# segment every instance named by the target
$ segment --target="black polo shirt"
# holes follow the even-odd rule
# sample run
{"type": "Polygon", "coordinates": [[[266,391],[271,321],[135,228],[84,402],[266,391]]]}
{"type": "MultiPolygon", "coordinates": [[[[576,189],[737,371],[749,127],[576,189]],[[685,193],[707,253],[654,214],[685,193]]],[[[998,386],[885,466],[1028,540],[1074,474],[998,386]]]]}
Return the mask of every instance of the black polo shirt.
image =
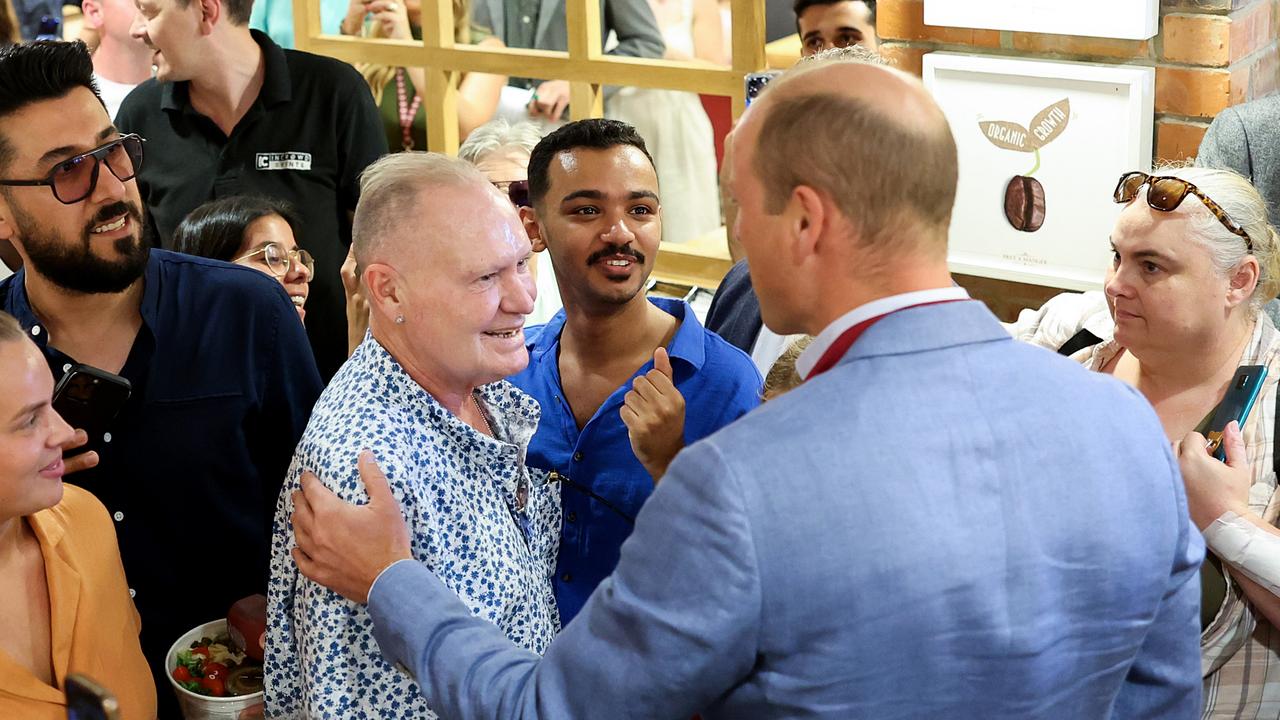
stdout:
{"type": "Polygon", "coordinates": [[[152,79],[141,84],[124,101],[115,121],[120,131],[136,133],[146,138],[146,160],[137,181],[152,220],[153,242],[171,250],[173,230],[190,211],[208,200],[239,194],[272,196],[291,202],[301,216],[303,228],[297,242],[316,257],[316,269],[306,307],[306,325],[322,376],[328,379],[347,357],[345,298],[339,272],[350,246],[351,219],[358,197],[358,176],[365,167],[387,152],[385,133],[368,85],[351,66],[330,58],[279,48],[265,35],[253,30],[253,37],[262,48],[265,66],[263,86],[252,106],[228,138],[213,122],[190,106],[187,82],[161,84],[152,79]]]}
{"type": "MultiPolygon", "coordinates": [[[[126,576],[142,620],[142,648],[155,673],[162,718],[178,717],[162,664],[167,650],[184,631],[224,616],[233,601],[267,589],[271,531],[277,497],[294,450],[322,388],[301,324],[281,285],[254,269],[153,249],[145,274],[141,307],[142,326],[121,372],[133,385],[132,396],[107,432],[89,443],[101,455],[98,467],[66,476],[66,481],[95,493],[114,519],[126,576]]],[[[56,381],[76,360],[59,351],[28,302],[24,270],[0,282],[2,308],[14,316],[45,355],[56,381]]]]}

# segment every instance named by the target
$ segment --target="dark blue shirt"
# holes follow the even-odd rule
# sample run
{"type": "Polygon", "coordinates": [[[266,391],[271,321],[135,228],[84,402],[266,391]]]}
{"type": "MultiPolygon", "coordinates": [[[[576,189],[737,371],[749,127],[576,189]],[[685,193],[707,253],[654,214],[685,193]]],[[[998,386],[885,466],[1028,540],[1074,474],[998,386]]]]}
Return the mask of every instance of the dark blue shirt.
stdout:
{"type": "MultiPolygon", "coordinates": [[[[631,533],[634,518],[654,488],[654,481],[633,453],[626,428],[619,414],[632,380],[615,390],[580,431],[573,413],[565,399],[558,367],[559,342],[566,316],[562,309],[548,324],[525,329],[530,357],[527,369],[509,380],[537,400],[543,411],[537,432],[529,446],[527,465],[568,477],[560,489],[563,513],[563,528],[554,583],[562,624],[567,624],[580,610],[597,585],[612,572],[618,561],[621,545],[631,533]]],[[[675,385],[686,401],[684,436],[686,446],[710,435],[756,406],[760,402],[761,378],[749,356],[703,328],[686,303],[650,297],[650,301],[673,316],[681,323],[669,347],[675,385]]],[[[652,360],[639,369],[633,378],[651,370],[652,360]]]]}
{"type": "MultiPolygon", "coordinates": [[[[153,249],[145,273],[141,328],[120,374],[132,383],[132,396],[107,433],[90,441],[102,458],[98,467],[65,478],[93,492],[113,515],[127,579],[142,619],[142,647],[154,670],[161,700],[173,698],[160,667],[171,644],[192,627],[225,616],[233,601],[266,590],[272,520],[277,496],[297,442],[322,387],[303,326],[280,284],[257,270],[153,249]]],[[[48,333],[28,303],[23,270],[0,283],[0,299],[42,350],[57,380],[76,360],[50,346],[48,333]]]]}

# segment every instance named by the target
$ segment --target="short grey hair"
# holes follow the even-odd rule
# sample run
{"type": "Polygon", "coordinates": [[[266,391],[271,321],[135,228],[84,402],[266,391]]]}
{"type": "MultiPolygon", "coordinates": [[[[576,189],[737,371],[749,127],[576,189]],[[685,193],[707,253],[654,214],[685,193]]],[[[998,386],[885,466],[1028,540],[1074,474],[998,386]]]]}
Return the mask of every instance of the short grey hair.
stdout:
{"type": "Polygon", "coordinates": [[[518,152],[528,156],[544,135],[545,127],[537,123],[526,121],[511,123],[504,118],[498,118],[487,123],[474,130],[460,147],[458,153],[458,158],[475,165],[489,155],[499,151],[518,152]]]}
{"type": "Polygon", "coordinates": [[[836,47],[828,48],[808,56],[802,56],[796,64],[796,67],[805,67],[812,64],[836,61],[857,62],[873,65],[884,66],[892,66],[879,52],[867,48],[859,44],[854,44],[843,47],[836,47]]]}
{"type": "MultiPolygon", "coordinates": [[[[1176,177],[1191,183],[1221,207],[1228,217],[1247,233],[1253,246],[1252,254],[1259,264],[1259,278],[1250,302],[1251,311],[1256,312],[1280,291],[1280,257],[1277,246],[1280,242],[1276,229],[1269,223],[1267,205],[1258,191],[1246,178],[1230,170],[1176,166],[1156,169],[1152,175],[1176,177]]],[[[1217,271],[1224,276],[1231,272],[1250,254],[1243,239],[1229,230],[1194,195],[1188,195],[1178,211],[1187,209],[1188,204],[1200,206],[1185,214],[1191,224],[1192,238],[1206,248],[1217,271]]]]}
{"type": "Polygon", "coordinates": [[[361,274],[371,259],[382,252],[388,243],[401,233],[414,232],[412,226],[415,208],[424,201],[424,190],[443,187],[489,186],[488,181],[473,165],[443,154],[426,152],[400,152],[386,155],[367,167],[360,175],[361,195],[354,214],[352,239],[357,265],[357,275],[361,274]]]}

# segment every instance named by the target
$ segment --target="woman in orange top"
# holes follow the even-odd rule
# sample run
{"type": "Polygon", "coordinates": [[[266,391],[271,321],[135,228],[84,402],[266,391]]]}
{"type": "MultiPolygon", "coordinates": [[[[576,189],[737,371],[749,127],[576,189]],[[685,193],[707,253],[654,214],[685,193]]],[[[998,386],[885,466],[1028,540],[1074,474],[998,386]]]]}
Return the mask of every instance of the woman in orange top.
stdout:
{"type": "Polygon", "coordinates": [[[156,716],[155,686],[139,645],[140,621],[127,587],[112,523],[103,505],[86,490],[63,484],[62,448],[72,440],[73,431],[51,407],[52,377],[45,359],[12,317],[0,311],[0,377],[6,379],[0,397],[0,579],[0,688],[0,718],[63,720],[66,716],[65,680],[69,673],[87,674],[118,697],[122,720],[153,720],[156,716]]]}

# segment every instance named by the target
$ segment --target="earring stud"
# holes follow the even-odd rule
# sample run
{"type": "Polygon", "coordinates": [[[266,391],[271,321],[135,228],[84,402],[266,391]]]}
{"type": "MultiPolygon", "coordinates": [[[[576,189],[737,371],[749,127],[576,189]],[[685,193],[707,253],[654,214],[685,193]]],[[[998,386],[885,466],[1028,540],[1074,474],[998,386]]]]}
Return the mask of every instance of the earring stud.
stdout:
{"type": "Polygon", "coordinates": [[[402,315],[398,315],[395,319],[395,323],[399,325],[405,324],[404,323],[406,318],[402,315]]]}

